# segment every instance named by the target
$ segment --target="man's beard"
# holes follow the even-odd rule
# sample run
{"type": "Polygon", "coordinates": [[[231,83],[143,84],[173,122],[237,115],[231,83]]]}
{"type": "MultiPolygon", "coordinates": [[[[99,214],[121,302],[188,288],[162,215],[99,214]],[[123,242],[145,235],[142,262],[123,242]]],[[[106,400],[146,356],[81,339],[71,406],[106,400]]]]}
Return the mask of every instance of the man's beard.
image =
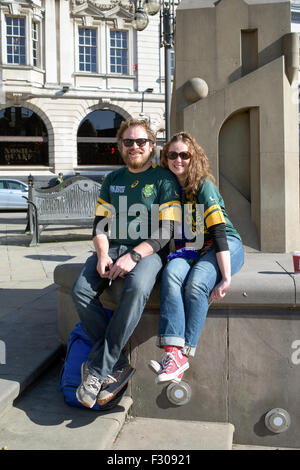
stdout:
{"type": "Polygon", "coordinates": [[[149,155],[147,151],[147,154],[141,154],[139,158],[132,158],[127,154],[122,154],[122,157],[125,163],[129,169],[140,169],[144,167],[151,158],[152,157],[152,153],[151,151],[149,155]]]}

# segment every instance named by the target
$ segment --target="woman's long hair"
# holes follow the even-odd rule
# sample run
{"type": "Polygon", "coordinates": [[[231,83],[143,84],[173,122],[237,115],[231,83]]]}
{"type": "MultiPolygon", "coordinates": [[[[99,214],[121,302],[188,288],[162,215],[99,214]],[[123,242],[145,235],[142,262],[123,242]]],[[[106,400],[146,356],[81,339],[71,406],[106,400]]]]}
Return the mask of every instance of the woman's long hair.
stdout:
{"type": "Polygon", "coordinates": [[[167,142],[163,148],[161,158],[161,166],[168,168],[168,161],[167,156],[171,143],[180,141],[187,145],[188,148],[191,155],[190,163],[187,170],[187,175],[183,186],[183,190],[188,200],[192,200],[196,194],[201,183],[204,178],[209,178],[215,183],[215,179],[212,175],[208,158],[202,148],[188,132],[179,132],[171,137],[171,139],[167,142]]]}

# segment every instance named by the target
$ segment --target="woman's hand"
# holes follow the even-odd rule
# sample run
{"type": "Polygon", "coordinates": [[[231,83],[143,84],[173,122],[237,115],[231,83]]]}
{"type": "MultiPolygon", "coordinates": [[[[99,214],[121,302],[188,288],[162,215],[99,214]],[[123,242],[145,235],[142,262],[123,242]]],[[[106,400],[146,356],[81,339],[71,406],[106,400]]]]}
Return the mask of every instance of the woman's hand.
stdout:
{"type": "Polygon", "coordinates": [[[216,301],[221,299],[225,297],[227,289],[229,288],[231,283],[231,279],[222,279],[214,288],[211,294],[211,299],[216,301]]]}
{"type": "Polygon", "coordinates": [[[231,281],[231,273],[230,252],[227,250],[216,253],[217,260],[220,271],[222,276],[222,280],[216,285],[212,291],[211,296],[211,300],[220,300],[225,297],[227,289],[230,287],[231,281]]]}

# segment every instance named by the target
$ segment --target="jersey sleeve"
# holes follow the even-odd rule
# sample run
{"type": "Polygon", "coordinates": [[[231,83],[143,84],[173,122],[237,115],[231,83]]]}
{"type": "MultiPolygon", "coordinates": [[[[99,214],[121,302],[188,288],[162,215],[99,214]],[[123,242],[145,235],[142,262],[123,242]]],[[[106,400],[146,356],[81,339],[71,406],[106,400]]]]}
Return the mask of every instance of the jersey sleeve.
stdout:
{"type": "Polygon", "coordinates": [[[179,187],[175,179],[171,177],[163,179],[160,189],[159,198],[159,220],[166,220],[170,221],[181,222],[181,205],[180,192],[179,187]]]}
{"type": "Polygon", "coordinates": [[[204,221],[207,229],[213,226],[221,223],[226,224],[226,223],[222,208],[223,205],[221,196],[216,187],[212,181],[206,178],[202,183],[198,192],[197,202],[204,205],[203,213],[204,221]]]}
{"type": "Polygon", "coordinates": [[[94,215],[99,216],[111,218],[113,213],[112,206],[110,203],[110,194],[109,189],[110,185],[110,181],[109,174],[104,180],[102,184],[99,197],[98,197],[95,211],[94,215]]]}

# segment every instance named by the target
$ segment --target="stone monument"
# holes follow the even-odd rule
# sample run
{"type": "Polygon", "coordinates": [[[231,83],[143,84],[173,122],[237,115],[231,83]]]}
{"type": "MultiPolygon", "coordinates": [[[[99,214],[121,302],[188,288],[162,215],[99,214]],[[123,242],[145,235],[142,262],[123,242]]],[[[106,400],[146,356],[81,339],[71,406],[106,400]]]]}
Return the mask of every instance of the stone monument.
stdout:
{"type": "Polygon", "coordinates": [[[291,33],[290,0],[183,0],[177,9],[176,34],[176,64],[172,104],[172,132],[183,130],[189,131],[196,138],[207,154],[231,219],[241,234],[247,251],[278,252],[286,253],[300,248],[299,202],[298,81],[299,55],[299,41],[297,33],[291,33]]]}

